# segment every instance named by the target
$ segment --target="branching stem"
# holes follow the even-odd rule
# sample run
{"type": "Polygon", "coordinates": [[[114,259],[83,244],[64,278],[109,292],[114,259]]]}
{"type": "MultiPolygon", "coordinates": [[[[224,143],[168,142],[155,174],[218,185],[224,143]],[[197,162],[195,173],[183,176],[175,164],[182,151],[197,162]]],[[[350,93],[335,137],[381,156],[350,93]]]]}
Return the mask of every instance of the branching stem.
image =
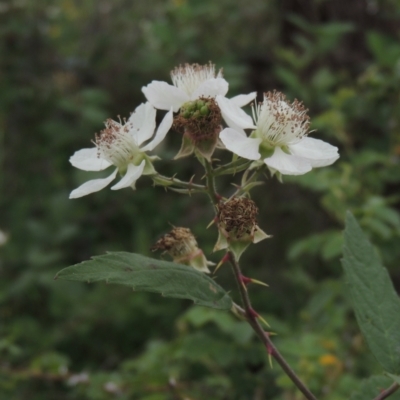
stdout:
{"type": "Polygon", "coordinates": [[[169,177],[158,174],[153,180],[156,185],[164,186],[168,187],[173,186],[190,190],[205,191],[207,190],[206,186],[198,184],[193,183],[192,181],[186,182],[187,181],[182,181],[174,177],[169,177]]]}

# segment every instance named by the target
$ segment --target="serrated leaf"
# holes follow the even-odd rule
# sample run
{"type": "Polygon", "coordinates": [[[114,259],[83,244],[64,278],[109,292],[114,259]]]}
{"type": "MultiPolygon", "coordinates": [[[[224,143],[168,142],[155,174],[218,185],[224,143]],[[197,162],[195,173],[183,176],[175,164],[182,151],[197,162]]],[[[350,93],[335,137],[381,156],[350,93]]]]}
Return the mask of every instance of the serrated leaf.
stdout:
{"type": "Polygon", "coordinates": [[[227,310],[232,307],[232,301],[228,294],[212,279],[203,273],[197,271],[191,267],[165,261],[149,258],[138,254],[123,252],[114,252],[104,255],[96,256],[89,260],[76,265],[65,268],[56,275],[55,279],[60,279],[86,282],[90,283],[104,280],[108,283],[120,284],[130,286],[136,291],[146,291],[159,293],[166,297],[181,298],[193,300],[195,304],[213,308],[227,310]]]}
{"type": "Polygon", "coordinates": [[[386,371],[396,375],[400,374],[400,299],[395,291],[387,270],[383,267],[377,254],[369,242],[352,214],[348,212],[346,218],[346,227],[344,237],[344,257],[342,261],[357,320],[361,330],[373,354],[386,371]]]}
{"type": "MultiPolygon", "coordinates": [[[[376,375],[362,381],[360,388],[352,393],[350,400],[363,400],[374,399],[384,390],[391,386],[393,382],[390,378],[384,376],[380,376],[376,375]]],[[[400,400],[400,392],[396,392],[390,396],[390,400],[400,400]]]]}

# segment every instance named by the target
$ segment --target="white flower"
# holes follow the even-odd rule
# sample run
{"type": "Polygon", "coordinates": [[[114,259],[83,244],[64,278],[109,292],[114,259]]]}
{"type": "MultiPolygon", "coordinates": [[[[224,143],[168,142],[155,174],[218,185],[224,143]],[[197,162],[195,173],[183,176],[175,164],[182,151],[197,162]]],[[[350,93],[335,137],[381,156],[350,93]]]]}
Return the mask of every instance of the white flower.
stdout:
{"type": "Polygon", "coordinates": [[[339,157],[337,148],[321,140],[308,137],[309,129],[309,119],[307,112],[302,103],[296,100],[290,104],[281,92],[269,92],[264,94],[264,101],[253,108],[253,117],[256,123],[256,128],[248,138],[243,131],[226,128],[220,134],[220,138],[227,149],[240,156],[252,160],[262,160],[273,173],[277,171],[284,175],[299,175],[307,173],[313,168],[327,166],[336,161],[339,157]]]}
{"type": "Polygon", "coordinates": [[[222,76],[222,69],[216,73],[214,65],[210,63],[206,65],[192,64],[187,64],[178,67],[171,71],[171,77],[173,85],[160,81],[153,81],[148,85],[142,88],[142,90],[147,99],[155,108],[163,110],[170,110],[172,106],[174,112],[177,112],[185,103],[196,100],[200,98],[215,98],[221,110],[222,117],[230,127],[241,130],[246,129],[255,128],[251,119],[241,108],[252,101],[256,96],[256,92],[245,95],[239,95],[230,99],[224,98],[228,90],[228,83],[222,76]]]}
{"type": "Polygon", "coordinates": [[[151,162],[158,157],[147,156],[146,152],[154,149],[165,137],[173,122],[172,109],[166,114],[153,139],[143,146],[153,135],[156,124],[155,119],[156,111],[149,102],[138,106],[127,121],[123,123],[114,121],[110,119],[105,122],[106,128],[97,135],[95,142],[96,147],[83,149],[76,152],[70,159],[72,165],[82,170],[89,171],[101,171],[114,164],[116,168],[108,178],[91,180],[83,184],[71,192],[70,198],[78,198],[105,188],[116,176],[118,172],[124,177],[110,189],[116,190],[131,186],[134,190],[136,181],[141,175],[150,175],[156,173],[151,162]]]}

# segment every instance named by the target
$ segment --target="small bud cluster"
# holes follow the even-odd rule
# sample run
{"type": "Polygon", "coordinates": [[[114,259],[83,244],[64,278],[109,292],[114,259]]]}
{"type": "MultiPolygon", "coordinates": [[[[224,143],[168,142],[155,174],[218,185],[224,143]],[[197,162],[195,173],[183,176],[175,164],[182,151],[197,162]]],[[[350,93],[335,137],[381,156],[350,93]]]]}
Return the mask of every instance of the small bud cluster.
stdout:
{"type": "Polygon", "coordinates": [[[209,115],[210,114],[210,110],[208,106],[209,106],[211,102],[210,101],[206,101],[199,99],[199,100],[188,102],[184,104],[181,108],[180,113],[184,118],[188,119],[192,117],[195,118],[205,117],[209,115]]]}
{"type": "Polygon", "coordinates": [[[266,233],[261,230],[257,224],[256,218],[258,213],[258,209],[255,203],[251,199],[244,197],[237,197],[229,200],[224,203],[219,203],[217,217],[219,232],[218,240],[214,248],[214,251],[220,250],[228,248],[235,254],[235,258],[239,260],[240,256],[250,243],[256,243],[269,237],[266,233]]]}
{"type": "Polygon", "coordinates": [[[193,250],[197,248],[197,243],[194,236],[188,228],[178,227],[174,227],[171,231],[160,238],[151,249],[152,251],[161,250],[166,252],[174,258],[179,257],[186,256],[192,252],[193,250]]]}
{"type": "Polygon", "coordinates": [[[174,119],[174,127],[178,132],[187,133],[195,144],[199,142],[213,137],[217,137],[221,129],[221,125],[222,119],[220,110],[214,99],[201,97],[197,100],[187,102],[183,104],[178,115],[174,119]]]}
{"type": "Polygon", "coordinates": [[[239,240],[244,236],[249,235],[253,235],[257,224],[256,218],[258,214],[258,209],[254,201],[248,198],[241,197],[243,198],[234,198],[224,203],[220,204],[218,214],[219,225],[232,237],[233,236],[239,240]]]}
{"type": "Polygon", "coordinates": [[[207,261],[201,249],[198,248],[198,245],[196,240],[190,229],[182,227],[174,227],[171,231],[160,238],[151,249],[153,251],[161,250],[169,254],[173,259],[173,261],[181,264],[188,265],[203,272],[209,272],[207,265],[211,265],[207,261]]]}

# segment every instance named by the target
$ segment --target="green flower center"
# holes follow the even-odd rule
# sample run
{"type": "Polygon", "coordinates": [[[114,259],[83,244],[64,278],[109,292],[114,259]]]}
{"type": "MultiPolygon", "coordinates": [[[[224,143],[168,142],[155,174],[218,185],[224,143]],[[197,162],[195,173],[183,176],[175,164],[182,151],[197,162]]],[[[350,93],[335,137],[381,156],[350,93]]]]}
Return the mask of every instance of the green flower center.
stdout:
{"type": "Polygon", "coordinates": [[[211,105],[209,101],[198,99],[200,100],[190,101],[183,104],[180,110],[180,115],[186,119],[195,118],[199,118],[208,116],[210,113],[210,105],[211,105]]]}

